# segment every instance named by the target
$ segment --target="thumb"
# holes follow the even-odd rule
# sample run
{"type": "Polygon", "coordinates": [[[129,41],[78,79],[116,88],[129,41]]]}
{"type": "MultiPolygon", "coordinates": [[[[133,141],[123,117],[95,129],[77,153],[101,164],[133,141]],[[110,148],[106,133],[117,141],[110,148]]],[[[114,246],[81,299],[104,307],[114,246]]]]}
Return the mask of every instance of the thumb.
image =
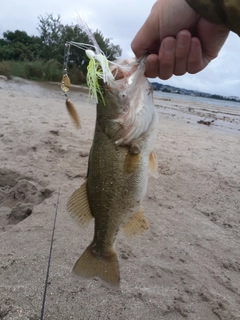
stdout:
{"type": "Polygon", "coordinates": [[[157,55],[160,45],[160,40],[158,28],[155,26],[159,24],[154,24],[149,17],[140,29],[134,38],[131,44],[131,47],[136,57],[139,58],[143,56],[144,54],[149,53],[156,53],[157,55]]]}
{"type": "Polygon", "coordinates": [[[221,25],[214,24],[208,21],[203,18],[201,18],[198,24],[197,31],[197,35],[201,42],[204,57],[205,55],[209,61],[209,62],[218,56],[218,54],[223,45],[228,37],[229,31],[225,26],[221,25]]]}

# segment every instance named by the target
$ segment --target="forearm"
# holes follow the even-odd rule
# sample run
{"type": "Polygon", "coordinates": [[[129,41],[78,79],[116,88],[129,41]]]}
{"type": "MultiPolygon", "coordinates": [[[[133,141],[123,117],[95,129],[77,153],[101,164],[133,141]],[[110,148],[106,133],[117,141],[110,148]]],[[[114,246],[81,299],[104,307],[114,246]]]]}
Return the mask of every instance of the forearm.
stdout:
{"type": "Polygon", "coordinates": [[[191,7],[198,13],[203,17],[209,21],[216,24],[222,24],[226,26],[230,30],[236,33],[240,36],[240,0],[214,0],[216,1],[210,0],[186,0],[191,7]]]}

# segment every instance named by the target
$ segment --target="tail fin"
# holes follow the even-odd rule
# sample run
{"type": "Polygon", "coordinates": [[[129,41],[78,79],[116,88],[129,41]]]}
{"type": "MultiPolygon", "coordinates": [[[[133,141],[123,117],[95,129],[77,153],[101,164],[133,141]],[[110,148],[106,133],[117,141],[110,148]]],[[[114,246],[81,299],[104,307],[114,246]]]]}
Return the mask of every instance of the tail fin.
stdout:
{"type": "Polygon", "coordinates": [[[87,278],[98,277],[112,286],[119,287],[120,282],[120,278],[118,261],[116,253],[113,249],[103,255],[99,255],[94,249],[94,243],[91,243],[87,248],[82,255],[78,260],[75,265],[73,269],[73,273],[81,277],[87,278]]]}

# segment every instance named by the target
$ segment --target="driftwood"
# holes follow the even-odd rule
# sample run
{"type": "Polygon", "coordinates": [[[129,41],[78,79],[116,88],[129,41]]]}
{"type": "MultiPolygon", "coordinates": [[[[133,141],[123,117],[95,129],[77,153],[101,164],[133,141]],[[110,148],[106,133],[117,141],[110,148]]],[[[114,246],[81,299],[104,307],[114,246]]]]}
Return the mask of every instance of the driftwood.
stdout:
{"type": "Polygon", "coordinates": [[[198,122],[196,123],[203,124],[209,126],[211,125],[212,122],[213,124],[214,120],[210,121],[206,121],[205,119],[203,120],[196,121],[198,122]]]}

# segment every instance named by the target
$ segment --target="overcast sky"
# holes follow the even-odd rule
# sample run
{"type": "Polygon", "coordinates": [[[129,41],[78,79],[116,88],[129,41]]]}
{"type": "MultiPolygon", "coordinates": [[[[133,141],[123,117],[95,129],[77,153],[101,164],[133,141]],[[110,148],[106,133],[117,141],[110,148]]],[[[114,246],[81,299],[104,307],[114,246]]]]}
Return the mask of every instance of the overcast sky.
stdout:
{"type": "MultiPolygon", "coordinates": [[[[37,29],[39,16],[48,14],[61,15],[61,20],[63,24],[76,24],[77,12],[83,17],[91,29],[95,30],[99,29],[106,38],[111,38],[114,44],[119,44],[123,51],[123,57],[129,57],[133,56],[130,45],[133,38],[147,17],[155,0],[78,0],[69,0],[65,1],[53,0],[29,1],[31,0],[7,0],[2,4],[0,12],[0,38],[3,32],[8,30],[13,31],[17,30],[25,31],[30,35],[39,35],[37,29]]],[[[218,58],[213,61],[206,69],[196,75],[191,75],[187,74],[180,77],[173,77],[169,80],[160,82],[179,87],[230,96],[240,96],[240,38],[236,35],[231,33],[218,58]]]]}

